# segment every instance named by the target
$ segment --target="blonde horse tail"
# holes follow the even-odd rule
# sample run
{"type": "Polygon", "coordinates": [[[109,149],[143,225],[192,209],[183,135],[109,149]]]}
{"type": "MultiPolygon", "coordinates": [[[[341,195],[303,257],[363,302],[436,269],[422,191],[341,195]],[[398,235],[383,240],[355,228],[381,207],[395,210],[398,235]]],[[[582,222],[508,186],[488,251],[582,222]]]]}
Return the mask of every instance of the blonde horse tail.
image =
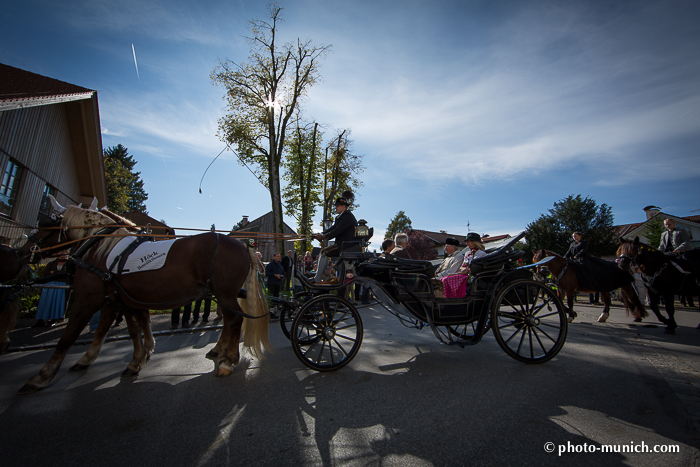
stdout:
{"type": "Polygon", "coordinates": [[[257,257],[254,250],[246,245],[250,259],[250,269],[244,287],[247,292],[247,299],[238,301],[246,314],[254,316],[261,316],[261,318],[253,319],[244,318],[242,329],[242,340],[245,346],[251,353],[257,357],[262,357],[263,351],[272,351],[272,346],[269,340],[269,324],[267,300],[257,277],[257,257]]]}

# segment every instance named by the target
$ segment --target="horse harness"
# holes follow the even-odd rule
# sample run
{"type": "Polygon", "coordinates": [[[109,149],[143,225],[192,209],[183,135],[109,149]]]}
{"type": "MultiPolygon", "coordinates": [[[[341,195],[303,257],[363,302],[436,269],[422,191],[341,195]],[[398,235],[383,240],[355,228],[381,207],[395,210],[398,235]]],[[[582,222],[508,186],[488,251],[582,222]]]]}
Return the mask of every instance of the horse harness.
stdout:
{"type": "MultiPolygon", "coordinates": [[[[140,244],[150,241],[154,241],[152,237],[139,237],[116,256],[107,272],[85,261],[83,257],[90,248],[103,239],[100,235],[110,234],[122,227],[108,227],[96,233],[80,246],[69,262],[97,276],[104,282],[105,298],[113,307],[126,308],[122,296],[137,304],[150,307],[168,307],[184,301],[190,302],[199,299],[203,299],[208,295],[212,276],[219,247],[219,234],[216,234],[216,245],[209,273],[202,294],[162,303],[152,303],[142,302],[131,297],[117,279],[120,275],[128,257],[140,244]],[[115,287],[112,298],[108,289],[108,283],[113,283],[115,287]],[[116,277],[110,271],[117,265],[116,277]]],[[[217,304],[234,313],[248,319],[259,319],[268,315],[253,316],[241,311],[232,309],[214,300],[217,304]]],[[[238,298],[246,299],[247,295],[245,290],[241,289],[238,294],[238,298]]]]}

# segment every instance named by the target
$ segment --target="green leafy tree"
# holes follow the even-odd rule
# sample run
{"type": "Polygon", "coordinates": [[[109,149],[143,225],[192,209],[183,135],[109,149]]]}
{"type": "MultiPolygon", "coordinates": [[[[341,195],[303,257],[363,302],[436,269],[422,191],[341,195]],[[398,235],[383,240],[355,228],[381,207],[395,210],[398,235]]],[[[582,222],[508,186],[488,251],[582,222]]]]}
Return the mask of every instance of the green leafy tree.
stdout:
{"type": "Polygon", "coordinates": [[[429,261],[437,258],[437,251],[434,242],[426,235],[424,231],[416,230],[411,230],[407,232],[409,239],[406,249],[413,259],[425,260],[429,261]]]}
{"type": "Polygon", "coordinates": [[[665,229],[662,217],[656,214],[647,224],[648,230],[646,234],[647,241],[649,245],[655,248],[659,247],[661,240],[661,236],[665,229]]]}
{"type": "MultiPolygon", "coordinates": [[[[288,154],[283,163],[285,171],[283,177],[286,183],[283,193],[285,204],[285,214],[292,215],[298,219],[298,232],[301,237],[308,237],[312,232],[312,223],[316,208],[321,204],[320,179],[321,175],[320,168],[321,155],[319,149],[322,135],[318,131],[318,123],[313,124],[313,128],[303,127],[298,122],[287,145],[288,154]]],[[[298,251],[301,255],[313,248],[310,241],[297,242],[298,251]]]]}
{"type": "Polygon", "coordinates": [[[387,228],[385,239],[393,239],[396,234],[402,232],[409,232],[412,228],[412,223],[409,217],[407,217],[404,211],[399,211],[390,223],[387,228]]]}
{"type": "Polygon", "coordinates": [[[613,226],[613,216],[611,207],[605,204],[598,205],[592,198],[571,195],[554,203],[554,207],[527,226],[527,244],[534,249],[544,248],[563,255],[568,250],[573,232],[579,231],[588,244],[588,249],[591,255],[598,256],[614,254],[617,243],[613,226]]]}
{"type": "Polygon", "coordinates": [[[140,177],[140,172],[133,171],[137,162],[124,146],[120,144],[104,149],[104,156],[105,178],[109,209],[113,212],[120,215],[132,211],[137,211],[147,214],[145,202],[149,197],[144,188],[144,182],[140,177]]]}
{"type": "MultiPolygon", "coordinates": [[[[277,24],[283,20],[280,15],[282,8],[273,3],[268,6],[269,20],[251,20],[252,37],[247,38],[252,48],[247,63],[240,64],[229,61],[221,61],[211,74],[212,81],[225,87],[228,112],[219,122],[219,137],[237,150],[239,162],[251,165],[259,178],[269,190],[272,204],[274,234],[284,233],[280,177],[280,166],[285,149],[287,131],[292,122],[292,118],[299,110],[301,102],[310,88],[319,78],[319,62],[330,48],[326,46],[313,46],[311,40],[302,41],[298,38],[295,44],[289,43],[279,46],[277,24]]],[[[284,250],[283,239],[276,240],[276,251],[284,250]]]]}
{"type": "MultiPolygon", "coordinates": [[[[349,138],[351,131],[345,128],[327,145],[324,160],[324,194],[323,199],[324,219],[331,219],[334,214],[334,203],[338,195],[347,190],[355,192],[364,184],[357,177],[365,168],[362,162],[362,156],[353,153],[352,148],[353,142],[349,138]]],[[[360,205],[353,203],[352,208],[356,208],[360,205]]]]}

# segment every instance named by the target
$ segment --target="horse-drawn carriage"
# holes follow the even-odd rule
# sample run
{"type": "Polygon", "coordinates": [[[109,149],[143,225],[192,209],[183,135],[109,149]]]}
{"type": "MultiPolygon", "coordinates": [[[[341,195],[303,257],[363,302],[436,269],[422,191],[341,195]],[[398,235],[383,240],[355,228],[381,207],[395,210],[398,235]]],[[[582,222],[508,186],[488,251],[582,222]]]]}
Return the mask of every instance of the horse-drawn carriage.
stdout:
{"type": "Polygon", "coordinates": [[[536,279],[533,268],[517,268],[512,264],[524,253],[515,249],[515,245],[523,236],[523,232],[500,249],[472,262],[469,292],[465,298],[436,298],[431,280],[434,269],[430,262],[397,258],[374,258],[368,253],[343,253],[339,259],[354,270],[354,277],[342,285],[322,285],[311,283],[301,273],[296,275],[306,290],[287,301],[281,301],[280,322],[284,333],[290,338],[295,355],[308,367],[320,371],[336,370],[349,363],[359,351],[363,337],[363,324],[360,314],[351,301],[345,298],[347,289],[357,284],[370,288],[380,305],[407,326],[419,329],[428,326],[442,344],[462,347],[477,344],[490,328],[501,348],[511,357],[526,363],[543,363],[556,356],[564,344],[567,333],[567,318],[564,306],[552,289],[536,279]]]}
{"type": "MultiPolygon", "coordinates": [[[[62,208],[52,199],[56,215],[41,224],[18,254],[18,258],[34,257],[64,249],[67,244],[79,244],[71,258],[74,268],[72,275],[73,300],[67,325],[50,360],[19,392],[30,393],[44,388],[52,381],[68,351],[93,314],[102,310],[100,322],[90,349],[71,369],[85,371],[95,360],[118,309],[124,313],[134,347],[134,356],[122,375],[135,377],[153,352],[155,341],[151,332],[149,309],[168,309],[182,305],[212,292],[224,319],[223,329],[216,346],[206,355],[218,362],[217,376],[229,375],[239,360],[240,341],[256,355],[269,346],[267,308],[257,280],[257,259],[253,250],[232,238],[212,232],[173,241],[161,266],[145,272],[137,268],[127,274],[122,267],[125,262],[109,259],[125,236],[137,242],[140,235],[133,225],[104,209],[100,211],[78,207],[62,208]],[[240,302],[242,286],[248,291],[244,303],[240,302]]],[[[406,325],[418,328],[429,326],[443,344],[463,346],[477,344],[490,328],[498,343],[511,357],[526,363],[547,362],[561,350],[567,334],[567,321],[563,304],[548,286],[535,280],[532,269],[514,267],[512,262],[522,254],[513,247],[522,234],[499,250],[473,261],[469,295],[464,298],[435,298],[431,282],[433,266],[428,262],[395,258],[375,259],[360,251],[343,253],[340,259],[356,273],[348,282],[336,285],[313,284],[298,275],[307,290],[288,303],[280,319],[291,340],[294,352],[305,365],[319,371],[335,370],[349,363],[359,350],[363,335],[362,319],[355,306],[343,297],[350,286],[360,284],[370,288],[383,307],[396,316],[406,325]]],[[[148,253],[132,253],[139,260],[162,257],[155,253],[148,242],[148,253]]]]}

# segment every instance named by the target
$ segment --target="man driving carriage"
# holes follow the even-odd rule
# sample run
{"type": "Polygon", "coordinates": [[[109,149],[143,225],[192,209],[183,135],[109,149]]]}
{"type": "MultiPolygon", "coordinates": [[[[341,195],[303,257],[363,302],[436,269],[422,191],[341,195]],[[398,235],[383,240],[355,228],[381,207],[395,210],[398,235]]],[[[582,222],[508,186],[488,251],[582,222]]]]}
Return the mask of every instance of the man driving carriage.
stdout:
{"type": "Polygon", "coordinates": [[[328,257],[334,257],[339,255],[342,251],[344,242],[353,242],[356,240],[355,231],[357,224],[356,218],[348,208],[349,204],[352,199],[352,192],[346,192],[342,194],[347,197],[338,197],[335,203],[335,209],[337,214],[334,223],[331,227],[320,234],[315,235],[316,240],[335,239],[335,244],[322,249],[319,259],[316,274],[314,278],[314,282],[321,282],[326,268],[328,264],[328,257]]]}

